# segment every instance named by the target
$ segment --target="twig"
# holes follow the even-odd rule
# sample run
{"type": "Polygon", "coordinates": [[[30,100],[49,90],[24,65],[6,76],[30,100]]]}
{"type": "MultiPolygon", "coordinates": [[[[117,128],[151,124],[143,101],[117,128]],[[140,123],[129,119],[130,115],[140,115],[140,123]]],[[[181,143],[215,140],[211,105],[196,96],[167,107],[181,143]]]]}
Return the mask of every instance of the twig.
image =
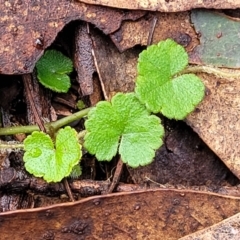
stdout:
{"type": "Polygon", "coordinates": [[[95,55],[94,46],[95,46],[94,41],[92,38],[90,31],[89,25],[87,22],[87,31],[92,41],[92,54],[94,62],[94,64],[96,68],[97,72],[100,82],[100,84],[102,89],[103,95],[105,100],[108,100],[109,99],[107,95],[103,81],[99,68],[97,60],[95,55]]]}
{"type": "Polygon", "coordinates": [[[156,24],[158,20],[156,16],[154,16],[154,17],[151,24],[151,28],[150,28],[147,42],[147,46],[151,45],[153,37],[154,29],[155,31],[156,24]]]}
{"type": "Polygon", "coordinates": [[[75,201],[71,190],[67,180],[65,177],[63,180],[64,186],[70,199],[70,201],[74,202],[75,201]]]}
{"type": "Polygon", "coordinates": [[[116,168],[113,178],[112,182],[109,188],[108,193],[112,193],[114,189],[118,183],[121,176],[122,171],[123,167],[123,162],[121,158],[119,158],[116,168]]]}
{"type": "Polygon", "coordinates": [[[32,85],[31,80],[32,82],[31,74],[26,74],[22,76],[23,80],[24,86],[25,89],[27,102],[29,103],[30,108],[33,113],[33,114],[35,121],[39,127],[40,130],[44,132],[46,132],[46,128],[45,130],[44,124],[40,116],[40,114],[35,104],[34,96],[32,95],[32,91],[33,91],[30,86],[32,85]]]}

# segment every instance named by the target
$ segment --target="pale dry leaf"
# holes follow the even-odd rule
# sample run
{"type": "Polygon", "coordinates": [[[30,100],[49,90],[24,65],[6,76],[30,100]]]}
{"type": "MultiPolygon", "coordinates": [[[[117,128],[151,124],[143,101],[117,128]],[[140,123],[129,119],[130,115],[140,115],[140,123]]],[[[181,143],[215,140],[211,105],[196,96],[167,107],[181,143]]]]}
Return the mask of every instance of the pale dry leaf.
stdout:
{"type": "Polygon", "coordinates": [[[232,172],[240,179],[240,150],[239,146],[240,128],[240,122],[239,118],[240,112],[240,98],[239,94],[240,88],[240,84],[239,79],[233,80],[217,78],[211,75],[201,74],[200,77],[203,81],[206,87],[206,95],[204,99],[197,108],[196,111],[189,115],[186,120],[189,125],[196,131],[203,140],[221,159],[232,172]]]}
{"type": "Polygon", "coordinates": [[[201,0],[197,1],[191,0],[192,1],[180,0],[171,1],[167,0],[135,0],[131,1],[127,0],[110,0],[112,1],[106,0],[79,0],[77,1],[84,2],[90,4],[101,5],[111,7],[127,9],[139,9],[156,11],[169,12],[177,12],[189,10],[195,8],[202,8],[225,9],[234,9],[240,7],[240,3],[238,1],[230,0],[224,1],[226,0],[210,1],[201,0]]]}

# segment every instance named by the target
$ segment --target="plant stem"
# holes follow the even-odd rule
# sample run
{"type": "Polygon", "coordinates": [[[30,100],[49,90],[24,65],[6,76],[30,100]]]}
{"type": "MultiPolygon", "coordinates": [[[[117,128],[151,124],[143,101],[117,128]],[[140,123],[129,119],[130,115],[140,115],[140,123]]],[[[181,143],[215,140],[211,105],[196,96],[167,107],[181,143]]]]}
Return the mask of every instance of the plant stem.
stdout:
{"type": "Polygon", "coordinates": [[[86,116],[87,116],[88,112],[93,108],[91,107],[89,108],[87,108],[72,114],[72,115],[65,117],[54,122],[48,123],[47,125],[54,128],[56,130],[62,127],[63,126],[64,126],[82,118],[86,116]]]}
{"type": "Polygon", "coordinates": [[[8,143],[1,141],[0,142],[0,147],[1,151],[3,148],[4,150],[9,149],[21,148],[22,149],[24,148],[24,144],[22,144],[18,142],[14,142],[14,141],[8,143]]]}
{"type": "MultiPolygon", "coordinates": [[[[59,128],[81,118],[86,116],[90,110],[92,108],[86,108],[71,115],[63,118],[54,122],[44,124],[44,125],[48,131],[51,127],[52,128],[55,130],[59,129],[59,128]]],[[[22,133],[31,133],[34,131],[40,131],[39,127],[36,125],[31,125],[27,126],[16,126],[10,127],[0,128],[0,135],[12,135],[22,133]]]]}
{"type": "Polygon", "coordinates": [[[236,79],[240,78],[240,73],[239,71],[229,70],[225,71],[219,68],[212,67],[208,66],[188,66],[186,69],[181,72],[181,74],[192,73],[205,73],[212,74],[218,77],[228,79],[236,79]]]}
{"type": "Polygon", "coordinates": [[[86,135],[87,131],[85,130],[83,130],[79,132],[78,135],[78,139],[81,139],[86,135]]]}
{"type": "Polygon", "coordinates": [[[30,133],[34,131],[40,131],[39,127],[36,125],[31,125],[27,126],[18,126],[8,127],[0,128],[0,135],[12,135],[22,133],[30,133]]]}

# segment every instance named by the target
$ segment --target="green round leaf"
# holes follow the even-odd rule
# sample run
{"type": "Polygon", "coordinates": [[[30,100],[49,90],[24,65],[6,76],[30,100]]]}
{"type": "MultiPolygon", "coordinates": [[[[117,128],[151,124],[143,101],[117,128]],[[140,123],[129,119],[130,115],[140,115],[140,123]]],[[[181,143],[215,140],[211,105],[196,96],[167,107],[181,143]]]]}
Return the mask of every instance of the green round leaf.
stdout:
{"type": "Polygon", "coordinates": [[[65,75],[73,71],[73,65],[71,60],[64,55],[62,53],[55,50],[49,50],[45,52],[45,53],[37,63],[36,65],[37,71],[37,76],[42,85],[54,91],[59,92],[67,92],[70,87],[70,79],[68,75],[65,75]]]}
{"type": "Polygon", "coordinates": [[[91,154],[95,154],[98,160],[106,160],[110,161],[116,154],[119,147],[119,152],[123,161],[132,167],[144,166],[152,161],[155,154],[155,150],[162,145],[162,138],[164,131],[159,118],[151,115],[145,107],[139,101],[133,93],[124,94],[122,93],[117,93],[110,102],[103,101],[98,103],[96,107],[89,112],[88,119],[85,123],[85,125],[87,132],[84,139],[84,146],[91,154]]]}
{"type": "Polygon", "coordinates": [[[79,161],[81,157],[81,146],[78,142],[77,134],[75,130],[69,127],[65,127],[64,129],[60,129],[56,137],[56,149],[54,149],[54,145],[50,137],[46,134],[42,132],[34,132],[30,135],[24,140],[24,149],[25,151],[23,159],[25,163],[26,170],[32,174],[37,177],[42,177],[48,182],[58,182],[71,173],[72,169],[79,161]]]}
{"type": "Polygon", "coordinates": [[[193,74],[187,74],[180,76],[175,76],[178,74],[188,65],[188,56],[184,48],[172,40],[168,39],[168,40],[160,42],[156,45],[152,45],[140,54],[138,65],[138,74],[135,91],[138,98],[151,111],[155,113],[161,112],[165,116],[169,118],[180,119],[184,119],[204,97],[204,85],[200,79],[193,74]]]}

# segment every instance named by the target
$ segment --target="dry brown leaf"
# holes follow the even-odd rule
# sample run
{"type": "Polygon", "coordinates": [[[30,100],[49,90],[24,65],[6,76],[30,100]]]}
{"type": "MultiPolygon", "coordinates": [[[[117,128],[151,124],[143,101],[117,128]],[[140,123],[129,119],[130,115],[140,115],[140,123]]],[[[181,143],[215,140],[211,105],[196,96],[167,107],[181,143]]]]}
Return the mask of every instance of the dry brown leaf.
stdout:
{"type": "Polygon", "coordinates": [[[0,213],[0,230],[2,239],[9,239],[9,229],[11,230],[11,239],[66,239],[77,240],[82,239],[89,240],[96,239],[117,240],[148,239],[155,240],[164,239],[169,240],[178,239],[186,235],[210,226],[223,220],[235,214],[240,211],[240,198],[223,196],[215,194],[191,191],[169,190],[153,190],[128,193],[121,193],[88,198],[74,203],[69,203],[61,204],[45,208],[36,209],[20,210],[13,212],[0,213]]]}
{"type": "Polygon", "coordinates": [[[151,29],[153,29],[152,43],[157,43],[161,40],[164,40],[168,38],[172,38],[173,39],[185,47],[187,51],[191,51],[191,50],[198,45],[198,38],[196,33],[191,23],[190,19],[189,12],[175,13],[162,13],[158,12],[152,13],[152,12],[143,17],[136,21],[124,21],[119,29],[110,35],[112,40],[121,52],[132,47],[136,45],[147,45],[148,39],[151,29]],[[155,19],[157,20],[156,25],[153,25],[155,19]]]}
{"type": "Polygon", "coordinates": [[[187,122],[199,135],[204,141],[221,159],[236,176],[240,179],[240,149],[239,145],[240,125],[239,117],[240,113],[240,107],[239,109],[240,99],[239,93],[240,89],[240,83],[238,79],[234,81],[224,79],[220,79],[210,75],[202,74],[201,77],[206,87],[206,95],[202,103],[197,107],[196,111],[191,114],[187,117],[187,122]]]}
{"type": "Polygon", "coordinates": [[[240,5],[239,1],[229,0],[225,0],[209,1],[201,0],[195,1],[177,0],[171,1],[173,0],[135,0],[131,1],[127,0],[110,0],[112,1],[106,0],[79,0],[77,1],[84,2],[90,4],[100,5],[118,8],[129,9],[140,9],[156,11],[167,12],[177,12],[189,10],[195,8],[202,8],[225,9],[235,9],[240,7],[240,5]]]}
{"type": "Polygon", "coordinates": [[[117,49],[109,38],[109,37],[105,36],[98,31],[92,31],[91,33],[94,44],[94,50],[96,59],[96,63],[98,66],[99,71],[98,73],[102,80],[102,88],[106,99],[110,98],[118,92],[128,92],[133,91],[135,84],[135,79],[137,74],[137,70],[136,68],[138,55],[141,50],[131,49],[120,54],[117,49]]]}
{"type": "Polygon", "coordinates": [[[41,1],[35,2],[37,1],[24,0],[26,1],[0,1],[0,73],[5,74],[20,74],[32,72],[36,62],[40,58],[43,53],[44,49],[48,47],[55,39],[59,31],[70,21],[78,19],[90,22],[95,25],[106,34],[116,31],[120,26],[122,20],[130,19],[135,20],[144,15],[144,11],[130,11],[124,12],[121,10],[98,6],[84,4],[79,2],[66,0],[41,1]]]}
{"type": "Polygon", "coordinates": [[[239,240],[240,238],[240,213],[237,214],[227,219],[226,219],[221,222],[210,227],[189,235],[179,239],[182,240],[231,240],[239,240]]]}

